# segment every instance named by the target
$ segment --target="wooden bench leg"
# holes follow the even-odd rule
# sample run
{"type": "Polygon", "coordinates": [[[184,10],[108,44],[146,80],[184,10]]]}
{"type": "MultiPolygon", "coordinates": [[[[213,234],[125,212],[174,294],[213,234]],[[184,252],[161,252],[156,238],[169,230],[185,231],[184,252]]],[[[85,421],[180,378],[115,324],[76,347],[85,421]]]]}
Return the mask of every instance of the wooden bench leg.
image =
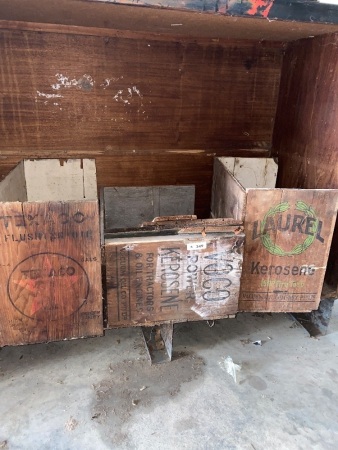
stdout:
{"type": "Polygon", "coordinates": [[[173,339],[173,322],[157,325],[150,327],[141,327],[146,347],[150,360],[151,364],[157,364],[165,362],[171,361],[172,357],[173,339]]]}

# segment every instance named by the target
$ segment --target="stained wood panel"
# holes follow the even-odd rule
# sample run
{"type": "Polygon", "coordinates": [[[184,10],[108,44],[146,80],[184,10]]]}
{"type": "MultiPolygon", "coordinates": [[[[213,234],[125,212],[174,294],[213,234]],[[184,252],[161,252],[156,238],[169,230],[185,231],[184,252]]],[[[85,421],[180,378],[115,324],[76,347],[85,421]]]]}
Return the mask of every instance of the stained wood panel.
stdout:
{"type": "Polygon", "coordinates": [[[16,202],[0,203],[1,220],[0,225],[0,259],[1,263],[0,280],[1,291],[0,296],[1,307],[0,324],[0,346],[24,344],[99,335],[103,334],[101,271],[101,264],[99,240],[98,207],[97,201],[70,202],[16,202]]]}
{"type": "Polygon", "coordinates": [[[188,42],[89,36],[2,30],[1,35],[1,129],[2,137],[0,148],[3,155],[18,154],[25,156],[31,153],[54,156],[64,153],[78,151],[102,155],[110,155],[122,150],[177,149],[210,149],[268,147],[271,140],[273,119],[275,112],[281,62],[281,50],[268,44],[249,41],[224,45],[188,42]]]}
{"type": "MultiPolygon", "coordinates": [[[[286,2],[282,0],[268,1],[252,0],[244,3],[239,0],[223,1],[187,1],[157,2],[125,1],[119,2],[113,1],[111,5],[105,1],[61,0],[54,2],[47,0],[0,0],[1,18],[10,21],[35,22],[45,24],[58,24],[125,30],[142,31],[150,33],[159,33],[174,36],[204,37],[218,39],[239,39],[274,40],[287,41],[315,35],[329,33],[337,30],[337,25],[329,25],[329,23],[337,23],[337,6],[310,1],[306,2],[286,2]],[[260,20],[268,14],[270,19],[278,18],[283,20],[260,20]],[[247,11],[251,11],[250,18],[240,16],[245,15],[247,11]],[[146,3],[149,7],[144,7],[146,3]]],[[[21,28],[26,25],[21,23],[21,28]]]]}
{"type": "Polygon", "coordinates": [[[227,226],[227,233],[202,235],[198,233],[185,235],[118,239],[107,240],[105,244],[107,295],[108,327],[147,325],[169,321],[211,320],[228,316],[236,313],[238,309],[238,299],[242,260],[242,248],[244,240],[244,234],[238,231],[238,227],[227,226]]]}
{"type": "MultiPolygon", "coordinates": [[[[279,172],[277,182],[279,187],[306,188],[338,188],[338,63],[338,33],[326,36],[318,37],[308,40],[301,40],[290,45],[286,53],[283,66],[279,104],[276,117],[276,123],[274,135],[274,150],[279,159],[279,172]]],[[[333,240],[332,249],[328,265],[328,281],[337,285],[338,275],[338,234],[336,230],[333,240]]]]}
{"type": "Polygon", "coordinates": [[[228,171],[225,158],[217,158],[215,162],[215,178],[213,186],[212,213],[214,217],[221,217],[221,214],[227,213],[234,217],[241,211],[244,221],[245,238],[243,269],[239,305],[239,311],[307,312],[318,308],[330,246],[338,208],[338,190],[328,189],[295,189],[243,188],[235,178],[228,171]]]}
{"type": "Polygon", "coordinates": [[[247,195],[247,207],[244,225],[246,238],[239,305],[239,310],[246,311],[299,312],[316,310],[318,308],[338,205],[338,192],[334,190],[249,189],[247,195]]]}
{"type": "Polygon", "coordinates": [[[196,184],[196,212],[201,217],[209,217],[209,210],[212,168],[212,159],[215,154],[256,154],[269,148],[276,102],[281,60],[280,49],[268,43],[263,44],[247,41],[222,44],[213,43],[146,39],[94,36],[2,30],[0,43],[1,77],[0,127],[2,135],[0,146],[1,155],[0,176],[4,176],[23,158],[56,157],[60,158],[91,157],[96,159],[99,186],[128,186],[184,184],[196,184]]]}

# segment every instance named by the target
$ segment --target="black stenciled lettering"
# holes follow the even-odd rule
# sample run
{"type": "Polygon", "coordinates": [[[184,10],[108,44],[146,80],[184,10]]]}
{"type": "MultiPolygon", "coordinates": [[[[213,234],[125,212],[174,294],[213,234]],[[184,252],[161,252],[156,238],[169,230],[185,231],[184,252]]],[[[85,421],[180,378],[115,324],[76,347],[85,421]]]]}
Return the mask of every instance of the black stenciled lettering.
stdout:
{"type": "Polygon", "coordinates": [[[68,224],[69,222],[69,215],[66,213],[60,213],[59,215],[59,219],[61,219],[60,222],[63,225],[68,224]],[[62,219],[63,218],[65,219],[62,219]]]}
{"type": "Polygon", "coordinates": [[[264,275],[265,273],[266,275],[268,271],[268,267],[266,265],[262,265],[260,271],[260,273],[264,275]]]}
{"type": "Polygon", "coordinates": [[[306,220],[307,219],[303,216],[299,215],[295,215],[293,219],[293,222],[291,230],[293,232],[295,232],[297,228],[298,230],[301,234],[303,234],[303,230],[302,227],[304,224],[306,220]]]}
{"type": "MultiPolygon", "coordinates": [[[[232,283],[230,279],[226,278],[217,278],[217,282],[219,282],[222,286],[223,287],[227,287],[231,286],[232,283]]],[[[202,285],[204,289],[210,290],[213,288],[213,284],[214,284],[212,279],[207,279],[209,280],[205,280],[202,285]]]]}
{"type": "Polygon", "coordinates": [[[283,275],[289,275],[290,273],[290,266],[285,266],[283,269],[283,275]]]}
{"type": "Polygon", "coordinates": [[[313,275],[315,273],[316,269],[314,265],[309,265],[308,268],[308,273],[309,275],[313,275]]]}
{"type": "Polygon", "coordinates": [[[26,227],[26,224],[24,215],[16,215],[15,214],[14,219],[16,219],[15,224],[16,227],[26,227]]]}
{"type": "Polygon", "coordinates": [[[197,263],[199,256],[197,255],[188,255],[188,259],[190,264],[194,264],[197,263]]]}
{"type": "Polygon", "coordinates": [[[198,268],[198,266],[194,264],[191,264],[187,266],[187,270],[189,273],[193,273],[197,272],[198,268]]]}
{"type": "Polygon", "coordinates": [[[73,220],[78,224],[80,224],[84,222],[86,218],[84,214],[79,211],[77,212],[73,215],[73,220]]]}
{"type": "Polygon", "coordinates": [[[259,270],[260,262],[254,263],[256,262],[252,262],[251,265],[251,274],[259,274],[260,272],[259,270]]]}
{"type": "Polygon", "coordinates": [[[318,224],[316,235],[316,239],[320,241],[322,243],[324,243],[324,239],[321,235],[322,225],[323,225],[322,221],[319,221],[318,224]]]}
{"type": "Polygon", "coordinates": [[[166,280],[178,279],[180,275],[180,273],[176,272],[170,272],[166,271],[161,274],[161,279],[165,281],[166,280]]]}
{"type": "Polygon", "coordinates": [[[162,248],[161,251],[161,261],[163,265],[168,259],[171,261],[176,261],[176,260],[180,261],[180,249],[178,248],[162,248]]]}
{"type": "Polygon", "coordinates": [[[268,216],[264,227],[263,234],[265,234],[270,231],[276,231],[276,229],[273,217],[270,216],[269,218],[268,216]]]}
{"type": "Polygon", "coordinates": [[[64,213],[59,213],[58,217],[61,224],[61,225],[65,225],[70,223],[70,221],[72,221],[78,224],[82,224],[86,219],[86,216],[81,212],[79,211],[77,212],[71,216],[67,213],[63,212],[64,213]]]}
{"type": "Polygon", "coordinates": [[[38,221],[36,219],[38,218],[38,214],[28,214],[26,217],[26,218],[29,222],[29,225],[39,225],[38,221]]]}
{"type": "Polygon", "coordinates": [[[253,227],[252,240],[254,240],[260,237],[261,235],[258,231],[258,221],[256,221],[253,223],[253,227]]]}
{"type": "Polygon", "coordinates": [[[275,270],[275,274],[278,275],[280,275],[281,274],[283,269],[282,266],[276,266],[275,270]]]}
{"type": "Polygon", "coordinates": [[[282,231],[287,231],[290,227],[291,219],[291,215],[289,214],[287,214],[286,218],[286,222],[284,226],[282,225],[283,217],[282,215],[279,215],[277,221],[277,228],[278,230],[284,232],[282,231]]]}
{"type": "Polygon", "coordinates": [[[61,266],[58,270],[51,268],[49,273],[49,277],[57,277],[72,276],[74,275],[76,271],[74,267],[70,266],[64,267],[65,266],[61,266]]]}
{"type": "Polygon", "coordinates": [[[225,264],[218,262],[219,263],[210,264],[205,267],[203,271],[204,271],[205,275],[212,276],[219,276],[224,274],[228,274],[233,270],[233,266],[229,263],[225,264]]]}
{"type": "Polygon", "coordinates": [[[297,266],[293,266],[291,272],[292,276],[293,274],[294,276],[299,274],[299,267],[297,266]]]}
{"type": "Polygon", "coordinates": [[[208,291],[204,293],[203,294],[202,296],[204,300],[210,302],[223,301],[227,299],[230,295],[230,291],[222,289],[218,289],[215,291],[208,291]]]}
{"type": "Polygon", "coordinates": [[[5,228],[8,228],[9,222],[9,220],[13,217],[11,216],[0,216],[0,220],[4,220],[3,221],[5,228]]]}
{"type": "Polygon", "coordinates": [[[316,269],[313,264],[308,265],[294,266],[288,266],[290,265],[285,266],[279,265],[280,266],[270,265],[271,266],[260,265],[260,262],[256,262],[252,261],[251,266],[250,273],[256,275],[275,275],[279,276],[280,275],[287,276],[291,275],[294,276],[309,275],[313,275],[316,269]]]}
{"type": "Polygon", "coordinates": [[[313,236],[314,234],[312,230],[313,225],[316,220],[316,219],[311,217],[307,217],[306,220],[305,234],[313,236]]]}

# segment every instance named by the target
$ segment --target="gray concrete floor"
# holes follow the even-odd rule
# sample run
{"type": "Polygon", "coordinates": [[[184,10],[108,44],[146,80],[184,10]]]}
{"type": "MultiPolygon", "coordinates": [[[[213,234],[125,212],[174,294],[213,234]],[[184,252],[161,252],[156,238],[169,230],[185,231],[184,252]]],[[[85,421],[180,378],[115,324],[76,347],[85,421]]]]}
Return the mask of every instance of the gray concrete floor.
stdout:
{"type": "Polygon", "coordinates": [[[151,367],[147,359],[139,329],[124,329],[107,331],[106,337],[46,344],[3,348],[0,352],[0,449],[89,449],[241,449],[256,450],[269,449],[338,449],[338,309],[336,305],[328,336],[313,339],[286,314],[257,316],[243,313],[235,319],[219,321],[211,328],[204,322],[175,325],[174,362],[151,367]],[[228,356],[242,367],[236,384],[220,363],[228,356]],[[260,339],[264,342],[262,346],[255,346],[251,342],[260,339]]]}

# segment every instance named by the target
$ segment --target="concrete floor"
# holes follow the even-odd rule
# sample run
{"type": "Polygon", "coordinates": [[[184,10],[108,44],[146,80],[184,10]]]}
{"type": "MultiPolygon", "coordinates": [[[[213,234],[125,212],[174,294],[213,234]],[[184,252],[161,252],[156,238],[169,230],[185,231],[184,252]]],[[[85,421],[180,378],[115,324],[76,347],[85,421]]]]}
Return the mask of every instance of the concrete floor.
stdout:
{"type": "Polygon", "coordinates": [[[5,347],[0,352],[0,449],[55,449],[59,450],[144,449],[244,449],[252,450],[281,449],[338,449],[338,310],[337,304],[329,335],[317,339],[312,338],[287,315],[281,314],[259,316],[243,314],[234,319],[219,321],[211,328],[204,322],[176,325],[174,347],[176,357],[173,362],[151,367],[148,362],[139,329],[110,330],[101,338],[18,347],[5,347]],[[228,356],[242,366],[236,383],[220,364],[228,356]],[[251,342],[260,339],[264,342],[262,346],[255,346],[251,342]]]}

